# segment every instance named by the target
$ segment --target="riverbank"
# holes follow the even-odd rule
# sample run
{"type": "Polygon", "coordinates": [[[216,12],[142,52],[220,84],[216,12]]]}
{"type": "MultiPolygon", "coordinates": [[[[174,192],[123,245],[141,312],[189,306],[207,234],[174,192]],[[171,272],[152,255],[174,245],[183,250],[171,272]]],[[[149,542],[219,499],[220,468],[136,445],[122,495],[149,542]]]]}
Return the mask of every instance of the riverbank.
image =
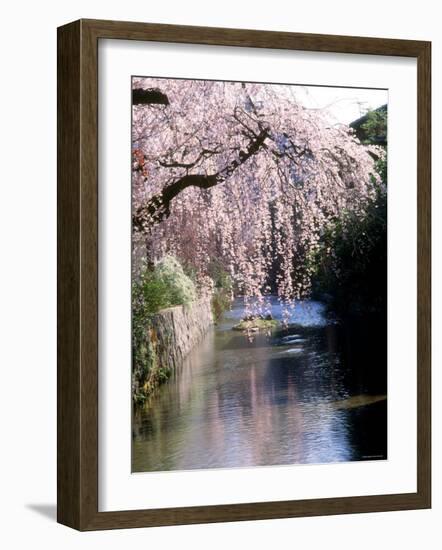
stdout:
{"type": "MultiPolygon", "coordinates": [[[[240,331],[231,330],[245,316],[243,300],[237,299],[212,330],[191,350],[175,374],[151,396],[144,406],[136,409],[133,425],[132,468],[134,472],[183,470],[309,463],[324,463],[367,460],[381,460],[387,458],[386,431],[386,357],[384,350],[372,345],[375,327],[368,323],[351,327],[327,322],[325,304],[309,301],[297,303],[292,313],[289,326],[259,332],[250,340],[240,331]]],[[[281,321],[283,313],[276,298],[271,298],[273,319],[281,321]]]]}
{"type": "Polygon", "coordinates": [[[133,369],[132,380],[133,399],[135,403],[143,403],[153,390],[166,381],[181,364],[190,351],[198,344],[210,329],[214,321],[210,299],[200,299],[188,305],[175,306],[161,310],[151,317],[150,324],[146,328],[142,351],[144,360],[141,365],[133,369]]]}

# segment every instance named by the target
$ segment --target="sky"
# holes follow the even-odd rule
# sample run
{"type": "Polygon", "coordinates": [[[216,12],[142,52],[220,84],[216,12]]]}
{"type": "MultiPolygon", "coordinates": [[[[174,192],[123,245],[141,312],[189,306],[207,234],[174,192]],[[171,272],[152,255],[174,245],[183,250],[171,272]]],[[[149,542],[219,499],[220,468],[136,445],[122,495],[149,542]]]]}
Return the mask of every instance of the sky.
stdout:
{"type": "Polygon", "coordinates": [[[332,118],[337,122],[345,124],[349,124],[364,114],[367,109],[374,109],[384,104],[388,103],[388,90],[328,87],[308,86],[297,86],[295,91],[297,99],[306,107],[309,108],[318,109],[327,108],[332,118]]]}

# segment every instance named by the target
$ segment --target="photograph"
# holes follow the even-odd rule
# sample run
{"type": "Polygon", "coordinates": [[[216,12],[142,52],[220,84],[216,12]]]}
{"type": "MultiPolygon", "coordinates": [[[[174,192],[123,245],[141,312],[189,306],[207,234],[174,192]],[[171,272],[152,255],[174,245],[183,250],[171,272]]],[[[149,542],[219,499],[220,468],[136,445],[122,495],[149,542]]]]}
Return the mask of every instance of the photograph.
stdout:
{"type": "Polygon", "coordinates": [[[387,140],[388,90],[273,83],[216,81],[132,76],[131,134],[132,204],[132,472],[145,472],[387,460],[387,140]]]}
{"type": "Polygon", "coordinates": [[[442,294],[436,282],[442,280],[442,216],[437,215],[442,204],[442,175],[442,141],[439,100],[442,90],[442,36],[436,3],[424,0],[411,9],[382,1],[356,9],[353,0],[260,4],[250,0],[212,4],[199,0],[159,2],[25,2],[4,4],[2,114],[3,158],[2,325],[2,443],[3,549],[117,550],[149,546],[156,550],[271,550],[293,544],[302,548],[431,550],[440,546],[442,511],[440,464],[442,460],[442,403],[433,389],[442,386],[442,341],[442,294]]]}

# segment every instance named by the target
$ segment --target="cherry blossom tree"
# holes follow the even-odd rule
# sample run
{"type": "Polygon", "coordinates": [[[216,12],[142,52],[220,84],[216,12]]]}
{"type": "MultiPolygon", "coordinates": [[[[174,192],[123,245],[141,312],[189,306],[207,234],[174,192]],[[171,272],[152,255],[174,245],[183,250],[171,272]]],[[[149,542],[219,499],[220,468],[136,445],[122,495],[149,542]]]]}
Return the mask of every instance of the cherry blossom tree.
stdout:
{"type": "Polygon", "coordinates": [[[293,86],[250,83],[142,78],[133,78],[133,237],[135,258],[145,257],[153,263],[169,253],[196,270],[201,293],[211,287],[207,269],[213,257],[219,259],[230,274],[239,293],[244,295],[249,312],[266,310],[266,295],[273,290],[286,305],[309,293],[312,271],[308,260],[316,250],[324,227],[345,212],[362,215],[367,204],[383,184],[375,171],[375,160],[382,154],[378,148],[361,144],[350,127],[332,123],[325,113],[304,108],[296,99],[293,86]]]}

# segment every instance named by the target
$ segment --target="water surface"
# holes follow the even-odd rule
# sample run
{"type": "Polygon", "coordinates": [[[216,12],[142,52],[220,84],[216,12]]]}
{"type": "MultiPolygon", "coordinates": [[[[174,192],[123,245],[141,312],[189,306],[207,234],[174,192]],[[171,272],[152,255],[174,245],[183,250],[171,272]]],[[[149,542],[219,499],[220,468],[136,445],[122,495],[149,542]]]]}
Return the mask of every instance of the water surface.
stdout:
{"type": "MultiPolygon", "coordinates": [[[[334,462],[383,459],[387,458],[386,431],[386,344],[377,322],[350,323],[345,325],[327,322],[323,303],[310,301],[297,304],[288,328],[268,334],[256,334],[251,342],[241,333],[230,329],[243,315],[242,303],[237,299],[233,308],[190,354],[182,366],[169,381],[159,388],[144,407],[134,412],[132,462],[134,472],[334,462]]],[[[272,315],[281,318],[281,308],[273,300],[272,315]]]]}

